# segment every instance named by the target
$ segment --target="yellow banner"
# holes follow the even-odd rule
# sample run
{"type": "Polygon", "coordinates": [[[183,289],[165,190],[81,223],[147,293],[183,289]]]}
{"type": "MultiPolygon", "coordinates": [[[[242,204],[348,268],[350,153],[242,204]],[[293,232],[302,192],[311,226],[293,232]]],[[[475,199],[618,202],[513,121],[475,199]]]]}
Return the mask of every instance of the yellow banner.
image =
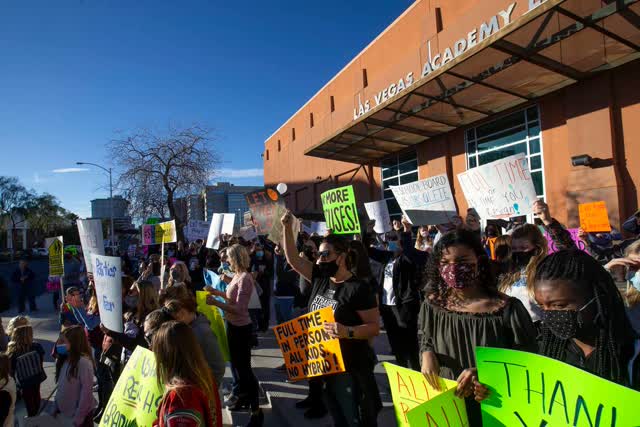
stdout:
{"type": "Polygon", "coordinates": [[[53,238],[47,239],[48,246],[49,260],[49,276],[64,276],[64,265],[63,254],[64,256],[63,240],[62,236],[58,236],[53,238]]]}
{"type": "Polygon", "coordinates": [[[344,372],[345,370],[339,340],[331,337],[325,331],[323,326],[325,322],[335,322],[333,311],[332,307],[325,307],[274,327],[274,332],[284,358],[289,379],[293,381],[344,372]]]}

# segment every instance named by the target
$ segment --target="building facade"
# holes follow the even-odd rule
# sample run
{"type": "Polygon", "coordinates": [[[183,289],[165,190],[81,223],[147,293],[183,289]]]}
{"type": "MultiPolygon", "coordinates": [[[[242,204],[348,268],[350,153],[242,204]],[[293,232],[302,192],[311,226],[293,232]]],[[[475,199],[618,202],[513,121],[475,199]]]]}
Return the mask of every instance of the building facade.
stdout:
{"type": "Polygon", "coordinates": [[[456,175],[467,170],[521,152],[527,156],[536,190],[549,204],[553,215],[569,226],[578,226],[578,203],[605,200],[613,226],[639,209],[637,187],[640,183],[640,145],[632,143],[640,130],[640,1],[628,0],[612,2],[598,0],[459,0],[418,0],[266,140],[263,154],[266,186],[286,182],[290,188],[286,196],[288,207],[301,216],[321,213],[320,193],[336,186],[353,184],[359,203],[385,198],[392,214],[400,213],[389,187],[447,173],[460,213],[468,207],[456,175]]]}
{"type": "MultiPolygon", "coordinates": [[[[97,199],[91,200],[91,204],[92,218],[106,219],[111,218],[111,199],[107,198],[97,199]]],[[[129,202],[121,196],[113,196],[113,218],[120,218],[127,217],[129,202]]]]}
{"type": "Polygon", "coordinates": [[[263,188],[259,186],[239,186],[226,182],[220,182],[214,185],[206,187],[203,193],[204,217],[204,221],[210,221],[214,213],[235,213],[238,224],[246,211],[250,211],[245,199],[245,194],[263,188]]]}

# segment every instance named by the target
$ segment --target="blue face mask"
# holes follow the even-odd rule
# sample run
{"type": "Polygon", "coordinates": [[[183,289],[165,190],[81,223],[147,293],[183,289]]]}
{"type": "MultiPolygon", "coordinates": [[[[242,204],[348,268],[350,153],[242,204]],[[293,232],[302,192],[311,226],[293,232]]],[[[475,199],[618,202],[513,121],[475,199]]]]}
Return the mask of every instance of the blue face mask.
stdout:
{"type": "Polygon", "coordinates": [[[68,350],[65,344],[60,344],[56,345],[56,353],[59,355],[64,356],[68,354],[68,350]]]}
{"type": "Polygon", "coordinates": [[[399,249],[399,248],[398,244],[394,241],[390,241],[389,243],[388,241],[388,247],[387,245],[388,251],[395,252],[399,249]]]}
{"type": "Polygon", "coordinates": [[[262,258],[264,256],[264,252],[262,251],[256,251],[256,253],[255,253],[257,258],[262,258]]]}
{"type": "Polygon", "coordinates": [[[637,271],[633,276],[629,278],[629,280],[631,284],[636,290],[640,291],[640,271],[637,271]]]}

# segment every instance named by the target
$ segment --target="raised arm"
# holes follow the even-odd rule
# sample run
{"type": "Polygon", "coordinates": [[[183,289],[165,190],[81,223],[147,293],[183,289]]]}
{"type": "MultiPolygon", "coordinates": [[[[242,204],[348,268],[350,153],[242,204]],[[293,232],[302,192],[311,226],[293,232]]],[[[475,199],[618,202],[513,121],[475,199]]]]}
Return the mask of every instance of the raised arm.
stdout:
{"type": "Polygon", "coordinates": [[[312,278],[313,264],[312,262],[300,256],[297,250],[295,237],[293,233],[291,212],[288,209],[281,219],[283,227],[283,243],[285,256],[289,264],[294,270],[308,281],[310,282],[312,278]]]}
{"type": "Polygon", "coordinates": [[[542,222],[545,229],[549,234],[558,250],[569,249],[576,246],[572,238],[570,233],[555,219],[551,216],[548,205],[543,200],[539,200],[534,203],[533,209],[533,213],[537,215],[542,222]]]}

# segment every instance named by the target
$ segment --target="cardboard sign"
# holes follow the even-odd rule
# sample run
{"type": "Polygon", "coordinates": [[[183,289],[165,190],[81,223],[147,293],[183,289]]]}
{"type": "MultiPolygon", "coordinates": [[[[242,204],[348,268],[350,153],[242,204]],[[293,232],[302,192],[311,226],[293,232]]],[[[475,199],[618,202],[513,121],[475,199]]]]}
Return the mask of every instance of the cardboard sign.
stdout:
{"type": "Polygon", "coordinates": [[[442,393],[426,402],[411,410],[407,414],[408,424],[413,427],[431,426],[432,427],[442,426],[451,427],[469,427],[469,422],[464,399],[455,396],[455,389],[450,389],[442,393]]]}
{"type": "Polygon", "coordinates": [[[230,361],[230,354],[224,321],[217,307],[206,304],[206,299],[209,292],[203,291],[196,291],[196,295],[197,311],[204,315],[209,321],[211,329],[217,339],[217,341],[225,362],[230,361]]]}
{"type": "Polygon", "coordinates": [[[48,249],[49,265],[49,276],[55,277],[64,275],[64,261],[63,257],[64,253],[63,242],[63,236],[58,236],[56,237],[46,239],[46,245],[48,249]]]}
{"type": "Polygon", "coordinates": [[[170,221],[154,224],[146,224],[142,226],[142,237],[143,245],[152,245],[164,243],[172,243],[177,241],[176,232],[175,220],[170,221]]]}
{"type": "Polygon", "coordinates": [[[527,159],[524,154],[519,154],[471,169],[458,175],[458,179],[469,206],[475,209],[483,219],[501,219],[530,214],[533,210],[533,205],[537,198],[533,181],[530,172],[527,159]]]}
{"type": "Polygon", "coordinates": [[[110,330],[122,333],[123,329],[122,298],[122,277],[121,258],[99,255],[93,255],[94,269],[94,282],[99,306],[101,322],[110,330]]]}
{"type": "Polygon", "coordinates": [[[184,230],[185,238],[191,242],[193,242],[199,239],[205,240],[207,238],[210,227],[210,222],[198,220],[190,220],[184,230]]]}
{"type": "Polygon", "coordinates": [[[275,221],[279,222],[281,218],[277,218],[276,211],[277,206],[285,207],[284,199],[282,199],[276,189],[271,187],[266,187],[263,189],[245,194],[245,198],[250,208],[251,213],[256,230],[261,235],[267,235],[272,230],[275,221]]]}
{"type": "Polygon", "coordinates": [[[400,207],[405,215],[413,225],[433,225],[450,223],[453,217],[457,215],[457,209],[448,178],[446,174],[442,174],[419,181],[399,186],[392,186],[391,189],[400,207]]]}
{"type": "Polygon", "coordinates": [[[235,222],[235,214],[221,214],[217,213],[213,215],[205,246],[212,249],[218,249],[223,235],[227,234],[232,235],[235,222]]]}
{"type": "Polygon", "coordinates": [[[332,307],[325,307],[276,326],[273,329],[284,358],[289,379],[293,381],[309,378],[339,373],[345,371],[339,340],[331,337],[324,331],[324,322],[335,322],[333,311],[332,307]]]}
{"type": "MultiPolygon", "coordinates": [[[[286,208],[283,206],[277,206],[275,213],[278,221],[274,222],[273,226],[267,237],[268,239],[277,244],[283,244],[283,234],[284,230],[282,224],[280,220],[286,212],[286,208]]],[[[301,225],[301,221],[292,214],[292,227],[294,238],[298,235],[301,225]]]]}
{"type": "MultiPolygon", "coordinates": [[[[383,367],[385,368],[389,382],[397,421],[399,427],[414,425],[409,423],[408,416],[409,411],[428,401],[447,390],[456,388],[457,382],[445,379],[441,379],[442,391],[435,390],[427,381],[422,373],[398,366],[387,362],[383,362],[383,367]]],[[[423,423],[418,425],[427,425],[423,423]]]]}
{"type": "Polygon", "coordinates": [[[157,411],[162,399],[164,389],[157,379],[156,374],[156,361],[153,352],[138,345],[124,368],[112,393],[100,422],[100,427],[123,426],[151,426],[157,418],[157,411]]]}
{"type": "Polygon", "coordinates": [[[386,200],[380,200],[378,201],[372,202],[364,204],[367,214],[370,220],[375,220],[374,230],[376,234],[381,234],[386,233],[392,230],[390,217],[386,200]]]}
{"type": "Polygon", "coordinates": [[[553,359],[530,353],[496,348],[476,347],[476,356],[479,381],[487,386],[491,391],[489,398],[481,403],[483,427],[522,426],[584,427],[603,426],[637,426],[640,403],[640,392],[633,390],[598,377],[580,369],[553,359]]]}
{"type": "Polygon", "coordinates": [[[350,185],[327,191],[321,194],[321,199],[327,227],[335,234],[356,234],[360,233],[360,226],[353,186],[350,185]]]}
{"type": "MultiPolygon", "coordinates": [[[[587,245],[578,236],[579,230],[578,228],[566,229],[571,235],[571,237],[575,244],[577,248],[584,252],[588,253],[587,245]]],[[[549,233],[543,230],[544,235],[547,240],[548,244],[548,254],[552,254],[558,251],[554,242],[549,233]]]]}
{"type": "Polygon", "coordinates": [[[579,207],[580,226],[586,233],[608,232],[607,233],[611,232],[611,228],[606,205],[604,201],[583,204],[579,204],[578,209],[579,207]]]}
{"type": "Polygon", "coordinates": [[[93,266],[92,255],[104,255],[104,244],[102,222],[100,219],[87,219],[85,220],[76,220],[82,248],[84,254],[85,264],[88,272],[93,274],[93,266]]]}

